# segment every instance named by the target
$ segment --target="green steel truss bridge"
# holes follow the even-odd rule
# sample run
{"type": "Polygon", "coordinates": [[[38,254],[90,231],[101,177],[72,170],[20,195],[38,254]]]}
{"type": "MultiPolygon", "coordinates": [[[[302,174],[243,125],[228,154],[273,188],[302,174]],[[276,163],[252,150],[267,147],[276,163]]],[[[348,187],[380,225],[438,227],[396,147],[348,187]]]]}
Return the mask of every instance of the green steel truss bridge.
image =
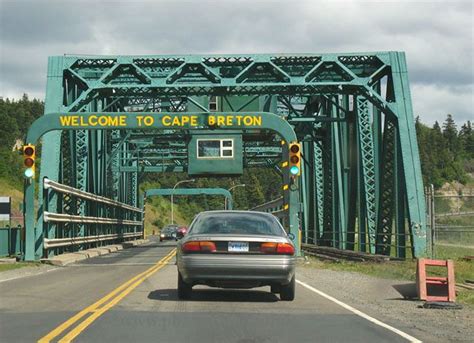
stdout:
{"type": "MultiPolygon", "coordinates": [[[[33,260],[111,240],[132,239],[143,234],[143,210],[140,202],[139,185],[143,173],[170,172],[190,172],[193,167],[189,142],[200,135],[220,137],[224,134],[236,135],[241,141],[241,167],[275,168],[282,176],[282,197],[256,207],[260,210],[275,213],[291,234],[298,249],[300,242],[401,257],[424,255],[426,243],[425,204],[405,55],[400,52],[374,52],[376,53],[310,54],[140,56],[59,56],[49,58],[45,113],[29,130],[26,143],[35,145],[42,141],[41,166],[38,186],[31,178],[25,180],[25,259],[33,260]],[[288,169],[288,143],[297,141],[302,145],[302,176],[292,178],[288,169]],[[210,116],[225,117],[221,122],[209,121],[210,116]]],[[[233,174],[233,170],[223,168],[219,174],[233,174]]]]}

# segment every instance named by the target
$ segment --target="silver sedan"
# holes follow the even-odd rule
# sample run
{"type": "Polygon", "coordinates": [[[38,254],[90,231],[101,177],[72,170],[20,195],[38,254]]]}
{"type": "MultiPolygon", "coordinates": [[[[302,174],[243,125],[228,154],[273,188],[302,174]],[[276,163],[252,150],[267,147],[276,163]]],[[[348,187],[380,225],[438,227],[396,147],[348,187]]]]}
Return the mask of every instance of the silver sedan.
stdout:
{"type": "Polygon", "coordinates": [[[199,284],[213,287],[228,288],[250,288],[264,286],[270,286],[273,293],[279,293],[282,300],[293,300],[295,295],[295,266],[296,262],[295,249],[282,226],[273,215],[261,212],[243,211],[208,211],[198,214],[191,224],[187,235],[178,243],[177,256],[178,278],[178,296],[182,299],[190,298],[192,291],[192,287],[199,284]]]}

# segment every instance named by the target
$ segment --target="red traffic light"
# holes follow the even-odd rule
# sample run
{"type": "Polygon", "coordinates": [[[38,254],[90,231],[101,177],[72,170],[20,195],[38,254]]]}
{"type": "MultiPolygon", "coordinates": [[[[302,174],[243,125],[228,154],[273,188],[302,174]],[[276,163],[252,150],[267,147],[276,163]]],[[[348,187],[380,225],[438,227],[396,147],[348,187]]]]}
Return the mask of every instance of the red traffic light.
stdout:
{"type": "Polygon", "coordinates": [[[300,160],[298,156],[291,156],[290,158],[290,162],[293,164],[298,164],[300,160]]]}
{"type": "Polygon", "coordinates": [[[292,145],[291,145],[290,149],[291,153],[294,153],[295,154],[299,152],[300,150],[299,144],[294,144],[292,145]]]}
{"type": "Polygon", "coordinates": [[[34,164],[34,160],[31,158],[28,158],[24,159],[24,165],[29,168],[33,166],[34,164]]]}
{"type": "Polygon", "coordinates": [[[33,147],[32,146],[28,146],[24,148],[23,153],[24,155],[28,156],[32,156],[34,153],[35,152],[33,147]]]}

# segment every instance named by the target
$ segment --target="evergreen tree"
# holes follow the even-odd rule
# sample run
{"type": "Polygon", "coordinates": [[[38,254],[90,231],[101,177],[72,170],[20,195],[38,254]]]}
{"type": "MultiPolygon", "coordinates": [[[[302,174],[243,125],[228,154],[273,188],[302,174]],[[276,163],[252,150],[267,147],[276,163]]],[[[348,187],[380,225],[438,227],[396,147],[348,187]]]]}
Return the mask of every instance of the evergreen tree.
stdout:
{"type": "Polygon", "coordinates": [[[248,203],[249,207],[251,208],[265,202],[265,198],[264,194],[262,190],[262,187],[258,178],[254,173],[252,173],[248,175],[248,176],[245,189],[247,195],[248,203]]]}
{"type": "Polygon", "coordinates": [[[453,119],[451,114],[448,114],[446,119],[444,123],[443,124],[443,131],[442,133],[445,140],[446,145],[447,149],[451,152],[457,152],[460,148],[460,144],[458,137],[458,133],[456,125],[454,119],[453,119]]]}
{"type": "Polygon", "coordinates": [[[474,158],[474,131],[472,127],[471,121],[468,121],[464,124],[463,124],[459,133],[459,138],[460,138],[463,149],[467,157],[472,158],[474,158]]]}

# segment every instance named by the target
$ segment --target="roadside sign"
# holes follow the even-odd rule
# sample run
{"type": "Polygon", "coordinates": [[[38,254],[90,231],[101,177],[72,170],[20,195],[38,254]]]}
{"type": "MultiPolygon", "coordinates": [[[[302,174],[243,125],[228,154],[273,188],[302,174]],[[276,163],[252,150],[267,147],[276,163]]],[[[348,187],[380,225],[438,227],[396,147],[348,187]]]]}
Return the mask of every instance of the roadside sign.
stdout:
{"type": "Polygon", "coordinates": [[[10,221],[11,211],[11,198],[9,197],[0,197],[0,221],[10,221]]]}

